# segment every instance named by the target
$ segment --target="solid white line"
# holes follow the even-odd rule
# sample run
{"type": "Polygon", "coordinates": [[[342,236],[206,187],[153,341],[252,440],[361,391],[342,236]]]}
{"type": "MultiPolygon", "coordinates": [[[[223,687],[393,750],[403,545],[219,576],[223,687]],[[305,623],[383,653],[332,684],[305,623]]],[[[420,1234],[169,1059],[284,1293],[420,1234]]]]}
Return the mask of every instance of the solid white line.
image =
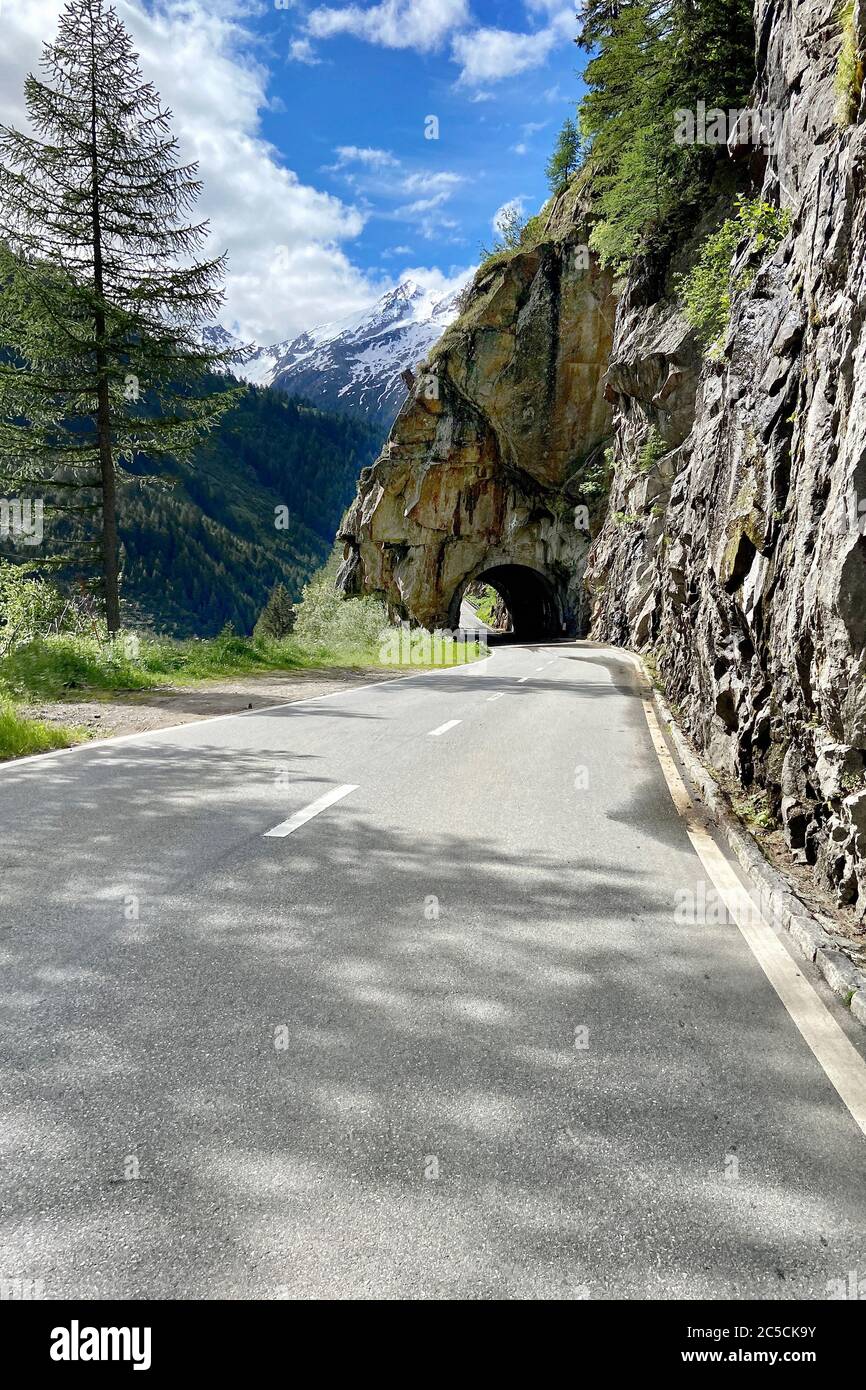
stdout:
{"type": "Polygon", "coordinates": [[[450,720],[433,730],[428,732],[428,736],[437,736],[441,735],[462,722],[461,720],[450,720]]]}
{"type": "Polygon", "coordinates": [[[265,837],[285,837],[357,788],[357,784],[344,784],[323,795],[285,821],[265,833],[265,837]]]}
{"type": "Polygon", "coordinates": [[[755,957],[803,1037],[865,1137],[866,1133],[866,1063],[780,941],[753,899],[747,894],[731,865],[708,830],[690,796],[666,742],[650,699],[642,698],[646,720],[673,801],[685,824],[686,832],[702,864],[755,957]]]}

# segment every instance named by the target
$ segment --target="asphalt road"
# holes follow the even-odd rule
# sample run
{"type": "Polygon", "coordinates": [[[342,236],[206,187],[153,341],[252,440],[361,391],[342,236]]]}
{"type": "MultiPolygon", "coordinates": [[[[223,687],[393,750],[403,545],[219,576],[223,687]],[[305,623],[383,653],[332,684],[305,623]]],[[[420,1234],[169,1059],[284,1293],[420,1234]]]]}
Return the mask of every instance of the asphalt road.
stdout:
{"type": "Polygon", "coordinates": [[[866,1269],[866,1142],[733,924],[678,922],[677,891],[710,889],[666,788],[628,662],[610,648],[504,646],[485,663],[59,754],[2,770],[2,1201],[0,1275],[41,1283],[45,1297],[825,1298],[828,1282],[866,1269]],[[299,812],[331,794],[331,805],[287,834],[299,812]]]}

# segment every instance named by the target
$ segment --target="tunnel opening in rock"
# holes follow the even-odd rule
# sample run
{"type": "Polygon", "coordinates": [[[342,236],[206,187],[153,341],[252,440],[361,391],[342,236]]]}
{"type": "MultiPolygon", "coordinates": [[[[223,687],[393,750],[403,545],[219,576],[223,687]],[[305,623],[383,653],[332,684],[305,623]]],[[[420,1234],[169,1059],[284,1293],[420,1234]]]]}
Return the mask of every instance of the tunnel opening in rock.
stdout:
{"type": "Polygon", "coordinates": [[[515,641],[541,640],[562,636],[564,631],[563,615],[554,585],[541,573],[525,565],[500,563],[473,576],[471,583],[462,587],[455,596],[453,607],[452,626],[458,626],[461,599],[469,588],[474,594],[488,586],[499,596],[501,603],[496,606],[498,629],[502,636],[515,641]]]}

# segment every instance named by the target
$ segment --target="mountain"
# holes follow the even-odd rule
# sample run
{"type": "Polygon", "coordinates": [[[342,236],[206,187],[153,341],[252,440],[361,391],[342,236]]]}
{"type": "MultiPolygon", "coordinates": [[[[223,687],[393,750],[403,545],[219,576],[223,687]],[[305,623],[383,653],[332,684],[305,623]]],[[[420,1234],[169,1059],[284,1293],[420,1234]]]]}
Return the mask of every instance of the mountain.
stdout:
{"type": "Polygon", "coordinates": [[[190,466],[173,464],[169,475],[174,484],[165,490],[127,481],[121,487],[120,522],[124,571],[124,598],[133,613],[175,636],[214,635],[228,621],[241,633],[249,633],[275,582],[283,581],[293,599],[299,599],[302,585],[328,558],[338,524],[360,470],[373,462],[382,444],[382,432],[364,421],[324,411],[310,403],[278,392],[250,386],[212,434],[203,439],[190,466]]]}
{"type": "MultiPolygon", "coordinates": [[[[229,621],[238,633],[249,634],[275,582],[283,581],[293,600],[300,596],[301,587],[331,554],[334,535],[360,471],[373,462],[382,445],[383,431],[363,420],[326,411],[282,392],[248,386],[212,433],[204,437],[189,465],[140,461],[122,471],[119,486],[119,528],[122,550],[124,621],[179,637],[215,635],[229,621]],[[157,474],[151,483],[136,474],[157,474]]],[[[51,554],[69,553],[69,541],[88,539],[91,523],[53,512],[51,495],[46,496],[45,537],[51,554]]],[[[63,576],[76,583],[89,572],[73,562],[63,576]]],[[[0,541],[0,553],[21,559],[11,542],[0,541]]],[[[212,381],[213,389],[225,389],[224,377],[212,381]]]]}
{"type": "MultiPolygon", "coordinates": [[[[247,361],[233,369],[234,374],[247,381],[298,394],[327,409],[353,412],[387,431],[405,399],[406,389],[401,374],[424,359],[446,328],[458,316],[459,289],[444,296],[409,278],[382,296],[371,308],[351,317],[316,327],[292,340],[268,347],[254,346],[247,361]]],[[[209,341],[222,348],[240,344],[224,328],[218,326],[204,331],[209,341]]]]}

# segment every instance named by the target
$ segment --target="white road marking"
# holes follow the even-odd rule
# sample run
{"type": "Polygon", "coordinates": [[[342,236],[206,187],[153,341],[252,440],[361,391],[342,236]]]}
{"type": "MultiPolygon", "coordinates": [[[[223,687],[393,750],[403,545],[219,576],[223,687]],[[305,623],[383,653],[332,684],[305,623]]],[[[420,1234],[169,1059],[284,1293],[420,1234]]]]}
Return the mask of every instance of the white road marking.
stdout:
{"type": "Polygon", "coordinates": [[[780,941],[713,838],[693,802],[665,740],[650,699],[642,699],[649,730],[673,801],[684,822],[687,834],[703,866],[751,950],[782,1003],[860,1129],[866,1137],[866,1063],[780,941]]]}
{"type": "Polygon", "coordinates": [[[518,683],[523,683],[529,679],[529,676],[525,676],[518,678],[517,684],[518,683]]]}
{"type": "Polygon", "coordinates": [[[357,784],[345,784],[333,789],[294,814],[292,817],[265,833],[265,837],[285,837],[357,788],[357,784]]]}
{"type": "MultiPolygon", "coordinates": [[[[462,664],[455,666],[446,666],[404,676],[392,677],[319,695],[280,702],[253,710],[246,709],[218,716],[209,716],[159,728],[89,740],[71,747],[0,761],[0,773],[13,772],[25,764],[37,763],[49,765],[56,759],[82,753],[91,749],[149,740],[204,724],[215,724],[229,720],[254,717],[313,703],[343,697],[405,682],[422,680],[432,676],[450,674],[464,668],[462,664]]],[[[491,651],[488,656],[475,664],[482,666],[497,655],[491,651]]]]}
{"type": "Polygon", "coordinates": [[[487,702],[500,699],[505,692],[498,692],[488,697],[487,698],[487,702]]]}
{"type": "Polygon", "coordinates": [[[443,734],[463,721],[459,720],[450,720],[433,730],[429,732],[428,736],[438,736],[443,734]]]}

